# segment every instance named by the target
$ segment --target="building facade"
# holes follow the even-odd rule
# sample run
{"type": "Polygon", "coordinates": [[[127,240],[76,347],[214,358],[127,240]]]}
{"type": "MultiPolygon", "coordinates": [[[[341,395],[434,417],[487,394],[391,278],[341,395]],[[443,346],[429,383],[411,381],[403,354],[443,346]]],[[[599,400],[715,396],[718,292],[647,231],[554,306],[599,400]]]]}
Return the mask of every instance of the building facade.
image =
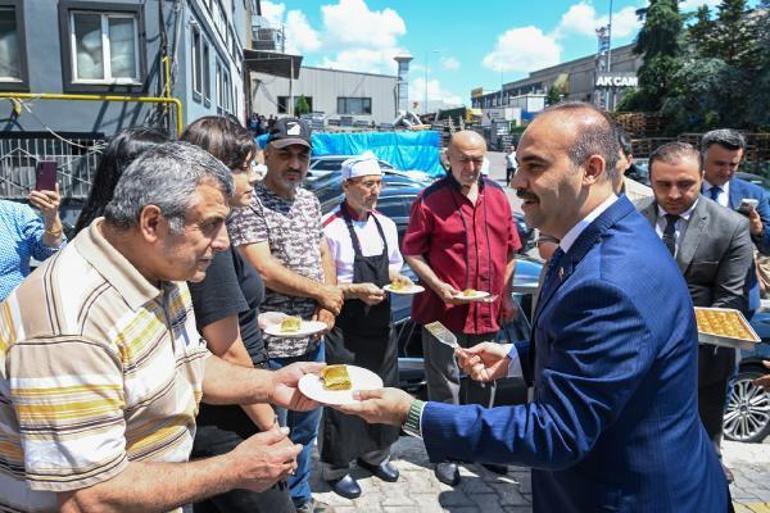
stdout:
{"type": "MultiPolygon", "coordinates": [[[[244,118],[243,77],[243,51],[247,25],[247,2],[240,0],[0,0],[0,93],[18,92],[39,94],[102,95],[141,97],[174,97],[182,102],[182,125],[202,115],[228,113],[244,118]]],[[[168,115],[168,106],[134,101],[97,101],[28,99],[15,115],[3,120],[2,131],[16,133],[49,131],[107,137],[123,127],[146,124],[175,129],[174,112],[168,115]]]]}
{"type": "Polygon", "coordinates": [[[300,68],[298,79],[294,80],[261,73],[251,73],[252,110],[258,114],[267,116],[272,115],[284,116],[297,112],[296,106],[302,97],[309,110],[315,113],[322,113],[328,124],[374,124],[392,123],[397,114],[398,76],[393,76],[304,66],[300,68]]]}
{"type": "Polygon", "coordinates": [[[244,69],[244,47],[250,27],[251,0],[0,0],[0,102],[6,109],[0,123],[0,198],[23,199],[34,184],[35,167],[40,160],[56,160],[65,198],[83,198],[87,196],[100,149],[105,140],[124,127],[151,126],[166,130],[173,137],[185,125],[203,115],[231,114],[245,122],[244,69]]]}
{"type": "MultiPolygon", "coordinates": [[[[513,98],[531,95],[546,95],[552,87],[557,86],[566,100],[583,101],[595,103],[597,94],[606,94],[606,90],[596,88],[598,75],[597,70],[596,55],[590,55],[533,72],[526,78],[504,84],[502,90],[481,94],[476,89],[472,93],[472,106],[483,110],[509,106],[513,98]]],[[[642,58],[633,54],[633,43],[612,50],[612,73],[622,75],[635,75],[642,63],[642,58]]],[[[615,87],[610,103],[611,109],[616,104],[620,91],[615,87]]],[[[623,81],[624,85],[631,81],[623,81]]]]}

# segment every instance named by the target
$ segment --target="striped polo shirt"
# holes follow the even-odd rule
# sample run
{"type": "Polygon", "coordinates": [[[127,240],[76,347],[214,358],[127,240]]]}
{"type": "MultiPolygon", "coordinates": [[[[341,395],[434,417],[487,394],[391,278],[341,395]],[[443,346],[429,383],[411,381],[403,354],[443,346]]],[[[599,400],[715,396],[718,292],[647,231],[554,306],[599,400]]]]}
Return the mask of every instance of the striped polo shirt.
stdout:
{"type": "Polygon", "coordinates": [[[197,333],[189,292],[185,283],[162,283],[159,289],[148,281],[100,234],[98,219],[68,246],[36,271],[0,305],[0,512],[57,512],[55,492],[76,490],[107,480],[124,470],[129,461],[187,462],[193,441],[207,349],[197,333]]]}

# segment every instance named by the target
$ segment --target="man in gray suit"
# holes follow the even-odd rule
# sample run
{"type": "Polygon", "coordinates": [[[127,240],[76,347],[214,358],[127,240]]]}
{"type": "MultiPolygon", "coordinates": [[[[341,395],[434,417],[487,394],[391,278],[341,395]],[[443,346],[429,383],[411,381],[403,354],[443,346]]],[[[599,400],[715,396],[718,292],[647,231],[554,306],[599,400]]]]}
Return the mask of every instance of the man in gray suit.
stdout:
{"type": "MultiPolygon", "coordinates": [[[[748,306],[748,292],[745,280],[753,258],[748,219],[701,195],[703,175],[698,150],[686,143],[675,142],[662,145],[650,155],[650,174],[654,198],[637,203],[637,207],[650,222],[676,260],[688,285],[694,306],[733,308],[746,313],[748,306]]],[[[703,345],[699,348],[699,410],[701,419],[719,454],[722,434],[722,422],[728,380],[735,364],[735,349],[703,345]]],[[[729,470],[724,469],[729,481],[731,477],[729,470]]]]}

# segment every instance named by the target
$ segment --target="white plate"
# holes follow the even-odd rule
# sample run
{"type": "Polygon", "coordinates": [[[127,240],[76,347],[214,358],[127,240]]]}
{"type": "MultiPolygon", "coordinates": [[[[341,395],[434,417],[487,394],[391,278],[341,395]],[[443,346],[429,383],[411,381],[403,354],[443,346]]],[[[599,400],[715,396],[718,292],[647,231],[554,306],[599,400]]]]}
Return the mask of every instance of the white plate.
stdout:
{"type": "Polygon", "coordinates": [[[457,300],[467,302],[471,302],[481,300],[486,298],[490,296],[490,293],[485,291],[477,291],[473,295],[469,296],[463,295],[462,293],[456,294],[453,298],[457,300]]]}
{"type": "Polygon", "coordinates": [[[350,390],[341,390],[337,391],[325,389],[321,377],[315,374],[307,374],[302,377],[298,384],[299,390],[307,397],[320,403],[331,405],[348,404],[358,402],[353,397],[352,393],[357,390],[363,390],[383,388],[383,381],[378,375],[367,369],[360,367],[351,365],[347,365],[347,369],[349,374],[352,386],[350,390]]]}
{"type": "Polygon", "coordinates": [[[409,288],[395,289],[392,286],[392,284],[388,284],[383,287],[383,290],[396,294],[411,295],[417,294],[422,292],[425,290],[422,286],[414,284],[409,288]]]}
{"type": "Polygon", "coordinates": [[[300,338],[316,334],[326,329],[327,325],[323,322],[319,321],[307,321],[303,320],[300,325],[300,329],[297,331],[286,333],[281,331],[281,323],[272,324],[264,329],[264,333],[273,336],[287,338],[300,338]]]}

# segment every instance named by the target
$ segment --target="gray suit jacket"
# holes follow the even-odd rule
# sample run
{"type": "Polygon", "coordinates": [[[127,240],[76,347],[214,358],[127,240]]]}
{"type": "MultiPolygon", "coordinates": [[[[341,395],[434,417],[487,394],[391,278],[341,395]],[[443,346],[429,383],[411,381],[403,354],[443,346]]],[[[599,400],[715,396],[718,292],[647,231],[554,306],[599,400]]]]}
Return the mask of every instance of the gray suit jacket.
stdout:
{"type": "MultiPolygon", "coordinates": [[[[746,313],[748,308],[747,276],[750,271],[753,255],[748,219],[701,195],[684,232],[680,237],[676,261],[687,283],[694,306],[732,308],[746,313]]],[[[722,355],[717,355],[711,346],[701,348],[699,365],[701,386],[730,375],[734,359],[734,351],[719,351],[722,355]],[[704,352],[709,352],[716,358],[704,358],[704,352]]],[[[653,198],[637,203],[637,207],[654,228],[658,217],[657,205],[653,198]]]]}

